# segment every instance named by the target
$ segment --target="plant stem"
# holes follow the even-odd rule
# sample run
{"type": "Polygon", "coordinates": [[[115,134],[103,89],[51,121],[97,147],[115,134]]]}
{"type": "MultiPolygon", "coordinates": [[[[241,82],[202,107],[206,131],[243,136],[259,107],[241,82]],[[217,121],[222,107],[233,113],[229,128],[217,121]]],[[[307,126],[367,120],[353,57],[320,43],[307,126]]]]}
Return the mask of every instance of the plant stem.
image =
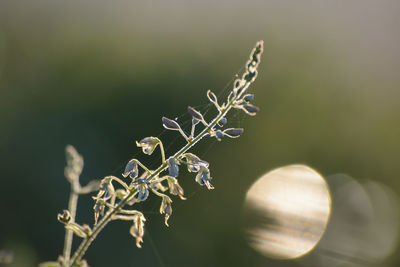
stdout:
{"type": "MultiPolygon", "coordinates": [[[[127,195],[116,205],[114,209],[110,209],[94,227],[91,234],[86,238],[82,242],[74,254],[71,260],[72,264],[71,266],[75,266],[78,264],[88,248],[95,239],[97,235],[111,220],[112,216],[117,213],[137,192],[136,188],[127,195]]],[[[217,124],[219,120],[226,116],[236,99],[243,95],[251,83],[252,82],[246,82],[241,93],[237,95],[228,103],[226,107],[222,109],[219,113],[212,121],[208,126],[203,129],[200,133],[177,152],[172,156],[177,160],[181,155],[185,153],[193,146],[209,133],[217,124]]],[[[146,178],[146,182],[150,181],[157,176],[168,167],[168,163],[163,162],[150,176],[146,178]]]]}
{"type": "MultiPolygon", "coordinates": [[[[76,210],[78,202],[78,198],[79,182],[78,177],[71,182],[71,190],[69,198],[68,210],[69,210],[71,218],[71,222],[75,222],[76,210]]],[[[64,258],[63,265],[66,266],[70,266],[69,262],[70,260],[71,251],[73,238],[73,232],[70,230],[66,228],[64,244],[63,257],[64,258]]]]}

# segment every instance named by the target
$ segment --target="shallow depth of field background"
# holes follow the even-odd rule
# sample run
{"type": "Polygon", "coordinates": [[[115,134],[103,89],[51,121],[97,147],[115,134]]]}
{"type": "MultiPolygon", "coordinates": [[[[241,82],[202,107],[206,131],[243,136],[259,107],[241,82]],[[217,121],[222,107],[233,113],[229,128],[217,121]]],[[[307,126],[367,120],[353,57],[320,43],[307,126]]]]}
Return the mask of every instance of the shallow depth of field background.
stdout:
{"type": "MultiPolygon", "coordinates": [[[[205,95],[208,88],[220,93],[243,66],[255,42],[263,38],[266,45],[258,79],[251,90],[256,94],[254,104],[262,109],[254,119],[233,114],[232,125],[246,128],[244,134],[239,140],[225,140],[219,144],[206,138],[196,151],[210,163],[215,190],[210,192],[194,183],[194,176],[184,172],[179,179],[189,199],[184,202],[175,197],[169,229],[163,225],[163,217],[158,214],[159,200],[153,197],[140,206],[147,217],[146,232],[143,249],[138,250],[128,232],[131,223],[117,222],[108,225],[85,256],[91,266],[299,266],[296,262],[265,259],[247,246],[241,230],[241,210],[246,191],[255,180],[267,171],[287,164],[300,163],[307,164],[326,176],[337,173],[346,173],[357,179],[370,179],[388,186],[400,196],[400,33],[400,4],[397,0],[321,1],[206,1],[39,1],[0,1],[0,249],[14,250],[14,263],[10,267],[36,266],[40,261],[55,260],[62,251],[64,229],[56,220],[56,214],[67,207],[69,187],[63,176],[65,144],[73,144],[86,160],[81,183],[110,174],[119,175],[126,162],[138,152],[134,140],[162,133],[161,116],[174,117],[185,113],[187,105],[197,106],[207,103],[205,95]]],[[[78,222],[93,224],[92,199],[87,196],[79,198],[78,222]]],[[[398,252],[380,266],[400,266],[400,257],[398,252]]],[[[160,158],[138,154],[139,158],[155,166],[160,158]]],[[[166,133],[160,137],[170,143],[176,135],[166,133]]],[[[173,154],[181,143],[176,141],[167,151],[173,154]]]]}

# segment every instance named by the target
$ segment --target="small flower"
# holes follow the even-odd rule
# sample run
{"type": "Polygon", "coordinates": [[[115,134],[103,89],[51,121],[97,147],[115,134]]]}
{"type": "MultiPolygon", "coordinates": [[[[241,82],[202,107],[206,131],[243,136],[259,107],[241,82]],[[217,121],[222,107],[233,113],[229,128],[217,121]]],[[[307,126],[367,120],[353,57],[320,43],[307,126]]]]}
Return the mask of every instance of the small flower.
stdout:
{"type": "Polygon", "coordinates": [[[114,188],[112,184],[112,177],[110,176],[108,176],[101,181],[99,191],[97,197],[102,197],[103,195],[103,199],[106,200],[110,198],[115,192],[114,188]]]}
{"type": "Polygon", "coordinates": [[[204,121],[204,119],[202,115],[199,111],[195,110],[194,108],[189,106],[188,109],[188,113],[195,119],[199,121],[204,121]]]}
{"type": "Polygon", "coordinates": [[[136,198],[138,202],[143,201],[147,199],[149,195],[149,191],[148,186],[145,180],[146,179],[136,179],[136,180],[132,182],[132,186],[133,185],[138,189],[138,193],[136,197],[136,198]]]}
{"type": "Polygon", "coordinates": [[[186,158],[186,161],[189,173],[190,172],[197,172],[200,170],[200,166],[203,166],[208,167],[209,165],[209,163],[200,159],[200,158],[195,155],[191,153],[185,153],[182,157],[186,158]]]}
{"type": "Polygon", "coordinates": [[[174,157],[170,157],[167,161],[169,172],[169,176],[173,177],[177,177],[179,174],[179,166],[178,168],[179,163],[174,157]]]}
{"type": "Polygon", "coordinates": [[[165,194],[162,198],[162,202],[160,208],[160,214],[165,214],[165,222],[166,226],[169,226],[167,222],[169,218],[172,213],[172,200],[167,196],[165,194]]]}
{"type": "Polygon", "coordinates": [[[249,102],[253,101],[254,97],[254,94],[247,94],[243,96],[243,100],[249,103],[249,102]]]}
{"type": "Polygon", "coordinates": [[[256,114],[259,110],[259,108],[250,104],[243,104],[245,105],[241,105],[241,109],[247,114],[251,116],[257,115],[256,114]]]}
{"type": "Polygon", "coordinates": [[[211,185],[210,181],[212,178],[210,177],[210,173],[207,167],[201,166],[199,171],[195,179],[195,181],[201,185],[201,186],[206,185],[206,186],[209,190],[215,188],[211,185]]]}
{"type": "Polygon", "coordinates": [[[186,200],[186,198],[182,195],[184,195],[184,191],[182,187],[179,184],[176,178],[170,177],[168,179],[168,185],[170,194],[174,195],[178,195],[182,200],[186,200]]]}
{"type": "Polygon", "coordinates": [[[220,119],[217,124],[218,124],[219,127],[222,127],[227,123],[227,119],[224,117],[220,119]]]}
{"type": "Polygon", "coordinates": [[[229,129],[225,129],[223,132],[224,135],[229,137],[232,138],[236,138],[240,136],[243,132],[244,130],[241,128],[227,128],[229,129]]]}
{"type": "Polygon", "coordinates": [[[104,199],[96,197],[93,197],[94,200],[96,200],[94,207],[93,206],[94,211],[94,215],[95,223],[94,223],[96,226],[99,216],[102,215],[102,216],[104,215],[105,201],[104,199]]]}
{"type": "Polygon", "coordinates": [[[133,218],[133,224],[130,229],[130,233],[135,239],[136,237],[136,246],[139,248],[141,248],[141,243],[143,242],[144,230],[144,223],[146,220],[143,214],[141,213],[137,213],[139,214],[135,214],[133,218]]]}
{"type": "Polygon", "coordinates": [[[122,175],[125,179],[129,174],[130,178],[135,179],[138,175],[139,174],[137,160],[135,159],[131,159],[133,160],[130,160],[126,166],[126,167],[122,175]]]}
{"type": "Polygon", "coordinates": [[[139,142],[135,142],[137,146],[142,148],[143,153],[148,154],[146,155],[151,155],[154,151],[158,144],[161,142],[160,139],[159,139],[155,137],[148,137],[143,139],[139,142]]]}
{"type": "Polygon", "coordinates": [[[162,117],[162,120],[164,128],[171,130],[179,130],[181,129],[179,125],[176,121],[169,119],[165,117],[162,117]]]}
{"type": "Polygon", "coordinates": [[[218,141],[221,141],[224,136],[224,133],[222,131],[218,130],[216,130],[215,132],[214,130],[214,135],[218,141]]]}

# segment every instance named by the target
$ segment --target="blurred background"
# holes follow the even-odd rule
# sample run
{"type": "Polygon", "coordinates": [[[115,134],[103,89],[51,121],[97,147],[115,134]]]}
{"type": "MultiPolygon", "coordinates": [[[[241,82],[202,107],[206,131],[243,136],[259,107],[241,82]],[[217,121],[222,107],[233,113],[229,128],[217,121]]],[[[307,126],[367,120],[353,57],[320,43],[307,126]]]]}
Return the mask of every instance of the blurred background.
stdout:
{"type": "MultiPolygon", "coordinates": [[[[85,257],[91,266],[299,266],[305,262],[266,258],[248,246],[242,226],[242,209],[247,190],[263,174],[277,167],[298,163],[309,165],[326,177],[338,173],[347,173],[356,183],[368,180],[391,189],[394,195],[400,194],[400,97],[400,15],[400,2],[396,0],[322,1],[313,0],[295,1],[121,1],[0,1],[0,250],[13,250],[13,263],[4,266],[16,267],[35,266],[40,262],[56,259],[62,253],[64,229],[55,216],[67,207],[69,185],[63,176],[65,162],[64,147],[71,143],[85,158],[85,167],[81,180],[82,184],[109,174],[119,175],[127,161],[135,155],[155,167],[160,159],[139,154],[134,141],[147,136],[160,136],[165,144],[171,144],[166,153],[173,154],[182,143],[174,139],[176,133],[162,132],[161,116],[173,118],[185,113],[186,107],[207,104],[206,91],[210,89],[224,96],[226,86],[231,87],[234,74],[240,74],[252,48],[258,40],[264,40],[264,51],[258,78],[250,90],[256,94],[254,104],[262,108],[257,116],[250,118],[238,112],[227,118],[231,126],[246,128],[241,139],[218,142],[206,139],[194,150],[210,164],[215,190],[210,191],[195,184],[193,175],[185,173],[179,178],[188,198],[185,202],[174,197],[174,210],[167,229],[163,224],[163,218],[158,212],[160,201],[153,197],[138,207],[147,217],[143,249],[136,249],[135,240],[128,234],[130,223],[116,222],[109,225],[100,235],[85,257]]],[[[79,198],[77,222],[93,224],[92,201],[89,195],[79,198]]],[[[396,248],[372,266],[400,266],[400,255],[396,248]]],[[[400,203],[391,201],[391,210],[397,210],[400,203]]],[[[360,221],[354,220],[355,229],[360,221]]]]}

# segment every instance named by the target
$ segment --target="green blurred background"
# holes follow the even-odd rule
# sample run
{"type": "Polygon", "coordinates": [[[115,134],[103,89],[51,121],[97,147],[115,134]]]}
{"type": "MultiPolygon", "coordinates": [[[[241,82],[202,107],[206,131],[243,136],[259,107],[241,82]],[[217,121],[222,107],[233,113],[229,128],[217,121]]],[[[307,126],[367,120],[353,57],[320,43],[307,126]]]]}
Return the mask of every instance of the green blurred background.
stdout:
{"type": "MultiPolygon", "coordinates": [[[[86,160],[81,183],[110,174],[119,175],[125,163],[139,151],[133,142],[144,137],[162,133],[161,116],[174,117],[185,113],[187,105],[197,106],[208,103],[205,94],[208,88],[220,93],[244,65],[255,42],[264,39],[265,50],[258,78],[251,90],[255,93],[255,104],[262,109],[256,117],[248,118],[237,112],[228,118],[232,126],[245,127],[245,134],[239,139],[217,143],[208,139],[196,149],[201,157],[210,162],[215,190],[210,192],[194,183],[193,175],[185,174],[179,178],[189,200],[175,199],[169,229],[163,225],[163,217],[158,214],[159,200],[152,198],[140,206],[147,217],[144,247],[139,250],[128,233],[130,223],[118,222],[109,225],[89,250],[86,258],[91,266],[298,266],[297,262],[267,260],[248,247],[240,229],[242,206],[246,191],[257,178],[271,169],[292,163],[304,163],[327,175],[344,172],[358,179],[371,179],[387,185],[400,195],[400,104],[400,33],[400,2],[395,0],[323,1],[121,1],[0,1],[0,208],[0,249],[14,250],[14,263],[10,267],[36,266],[39,262],[56,259],[62,252],[64,229],[56,220],[56,215],[67,207],[69,187],[63,176],[65,162],[64,149],[67,144],[73,144],[86,160]]],[[[89,195],[79,199],[78,222],[93,223],[92,202],[89,195]]],[[[172,144],[167,151],[171,154],[179,148],[173,133],[163,133],[160,138],[172,144]]],[[[400,266],[398,253],[385,261],[382,266],[400,266]]],[[[158,159],[156,155],[148,163],[155,165],[158,159]]],[[[138,154],[145,161],[149,158],[138,154]]]]}

